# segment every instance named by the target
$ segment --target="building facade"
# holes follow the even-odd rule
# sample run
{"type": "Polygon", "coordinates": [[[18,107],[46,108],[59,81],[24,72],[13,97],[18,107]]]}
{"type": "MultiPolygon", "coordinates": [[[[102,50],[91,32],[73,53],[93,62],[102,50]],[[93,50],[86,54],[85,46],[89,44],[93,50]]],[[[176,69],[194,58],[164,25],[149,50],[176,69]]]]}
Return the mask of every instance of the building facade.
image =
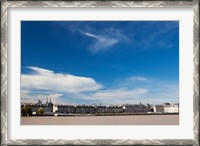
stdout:
{"type": "Polygon", "coordinates": [[[123,105],[107,106],[101,106],[103,105],[98,106],[94,104],[92,105],[56,105],[51,102],[51,98],[49,102],[47,97],[47,100],[45,104],[42,104],[42,102],[40,99],[37,104],[31,103],[23,103],[21,104],[21,108],[25,107],[23,106],[28,106],[30,107],[32,112],[35,113],[37,113],[37,111],[41,106],[44,110],[44,114],[47,115],[49,114],[50,115],[55,113],[60,114],[89,114],[108,113],[125,113],[129,114],[140,113],[150,113],[148,112],[155,113],[179,113],[179,105],[177,104],[173,104],[165,103],[162,105],[151,105],[147,104],[145,105],[140,103],[138,104],[127,104],[123,105]]]}
{"type": "Polygon", "coordinates": [[[162,113],[179,113],[179,104],[173,104],[165,103],[162,105],[158,105],[152,106],[153,110],[153,112],[162,113]]]}

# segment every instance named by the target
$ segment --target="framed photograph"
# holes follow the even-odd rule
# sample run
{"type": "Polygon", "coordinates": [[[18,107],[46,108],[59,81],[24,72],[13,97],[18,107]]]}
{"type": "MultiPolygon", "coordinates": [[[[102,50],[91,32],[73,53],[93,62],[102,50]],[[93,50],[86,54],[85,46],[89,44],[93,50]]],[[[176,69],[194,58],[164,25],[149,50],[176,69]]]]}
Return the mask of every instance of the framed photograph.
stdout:
{"type": "Polygon", "coordinates": [[[199,145],[199,41],[199,1],[194,1],[3,1],[1,5],[1,90],[1,145],[102,145],[199,145]]]}

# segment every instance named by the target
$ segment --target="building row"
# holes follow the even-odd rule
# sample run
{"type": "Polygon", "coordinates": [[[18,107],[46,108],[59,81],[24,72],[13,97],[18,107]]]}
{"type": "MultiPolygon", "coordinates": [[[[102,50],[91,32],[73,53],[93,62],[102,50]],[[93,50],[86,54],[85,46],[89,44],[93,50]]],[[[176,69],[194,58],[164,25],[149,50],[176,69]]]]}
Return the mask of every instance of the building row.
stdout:
{"type": "Polygon", "coordinates": [[[89,114],[108,113],[125,113],[129,114],[136,113],[179,113],[179,104],[173,104],[165,103],[161,105],[157,105],[143,104],[142,103],[136,104],[129,104],[110,106],[101,106],[103,105],[98,106],[94,104],[92,105],[58,105],[54,104],[50,101],[49,103],[47,99],[47,101],[46,104],[42,104],[42,103],[39,99],[38,103],[34,104],[35,103],[29,104],[31,103],[23,103],[21,104],[21,108],[23,108],[23,106],[29,106],[31,109],[32,113],[36,113],[39,108],[41,107],[44,109],[44,113],[47,114],[51,113],[66,114],[89,114]]]}

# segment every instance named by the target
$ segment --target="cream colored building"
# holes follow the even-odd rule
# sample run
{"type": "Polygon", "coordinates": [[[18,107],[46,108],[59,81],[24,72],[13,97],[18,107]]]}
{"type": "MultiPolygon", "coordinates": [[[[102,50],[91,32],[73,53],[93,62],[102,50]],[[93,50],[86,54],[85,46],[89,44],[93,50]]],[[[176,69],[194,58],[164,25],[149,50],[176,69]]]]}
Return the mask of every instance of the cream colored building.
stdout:
{"type": "Polygon", "coordinates": [[[179,106],[177,105],[166,105],[162,106],[164,107],[164,113],[179,113],[179,106]]]}
{"type": "Polygon", "coordinates": [[[158,105],[152,106],[153,112],[162,113],[179,113],[179,105],[177,104],[164,104],[162,105],[158,105]]]}
{"type": "Polygon", "coordinates": [[[53,107],[53,111],[54,113],[58,111],[58,105],[55,105],[54,103],[53,107]]]}

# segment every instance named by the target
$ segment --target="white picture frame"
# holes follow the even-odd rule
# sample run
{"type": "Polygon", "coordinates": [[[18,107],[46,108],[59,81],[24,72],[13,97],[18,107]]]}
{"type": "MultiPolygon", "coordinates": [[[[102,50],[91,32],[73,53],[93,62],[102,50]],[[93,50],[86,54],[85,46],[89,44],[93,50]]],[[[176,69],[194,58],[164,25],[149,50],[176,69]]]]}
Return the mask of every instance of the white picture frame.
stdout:
{"type": "MultiPolygon", "coordinates": [[[[138,2],[134,1],[61,1],[5,1],[1,3],[1,44],[1,64],[2,68],[1,75],[1,136],[1,145],[47,145],[56,145],[54,144],[63,145],[69,145],[73,144],[78,145],[82,144],[89,145],[122,145],[120,144],[135,145],[141,144],[148,145],[199,145],[199,72],[198,68],[199,64],[199,32],[198,34],[199,26],[199,5],[198,1],[142,1],[138,2]],[[191,9],[193,16],[193,32],[191,32],[193,35],[193,78],[192,82],[193,86],[193,95],[192,99],[193,107],[193,118],[189,121],[193,121],[190,127],[193,135],[190,139],[182,138],[171,138],[167,139],[159,138],[138,138],[136,139],[128,137],[116,138],[111,137],[106,138],[102,135],[97,138],[92,137],[90,138],[79,137],[73,138],[44,138],[40,139],[32,138],[25,138],[13,139],[8,135],[12,135],[12,130],[13,126],[9,126],[9,124],[14,122],[12,115],[10,115],[9,109],[11,105],[9,101],[11,95],[9,90],[11,85],[9,80],[12,80],[11,75],[11,70],[9,66],[9,61],[11,57],[9,48],[13,45],[9,42],[10,35],[9,24],[12,19],[9,11],[14,8],[20,9],[43,9],[47,8],[55,8],[59,9],[64,8],[89,8],[93,7],[94,9],[105,8],[107,9],[115,7],[116,8],[135,8],[139,9],[158,8],[162,11],[162,8],[173,8],[171,9],[186,8],[191,9]]],[[[17,122],[19,128],[21,124],[17,122]]],[[[97,127],[97,129],[101,129],[101,126],[97,127]]],[[[32,126],[32,130],[36,127],[32,126]]],[[[19,107],[19,104],[14,105],[19,107]]],[[[80,126],[78,128],[84,128],[80,126]]],[[[111,127],[106,127],[109,129],[111,127]]],[[[16,11],[13,13],[17,13],[16,11]]],[[[42,14],[41,17],[42,20],[42,14]]]]}

